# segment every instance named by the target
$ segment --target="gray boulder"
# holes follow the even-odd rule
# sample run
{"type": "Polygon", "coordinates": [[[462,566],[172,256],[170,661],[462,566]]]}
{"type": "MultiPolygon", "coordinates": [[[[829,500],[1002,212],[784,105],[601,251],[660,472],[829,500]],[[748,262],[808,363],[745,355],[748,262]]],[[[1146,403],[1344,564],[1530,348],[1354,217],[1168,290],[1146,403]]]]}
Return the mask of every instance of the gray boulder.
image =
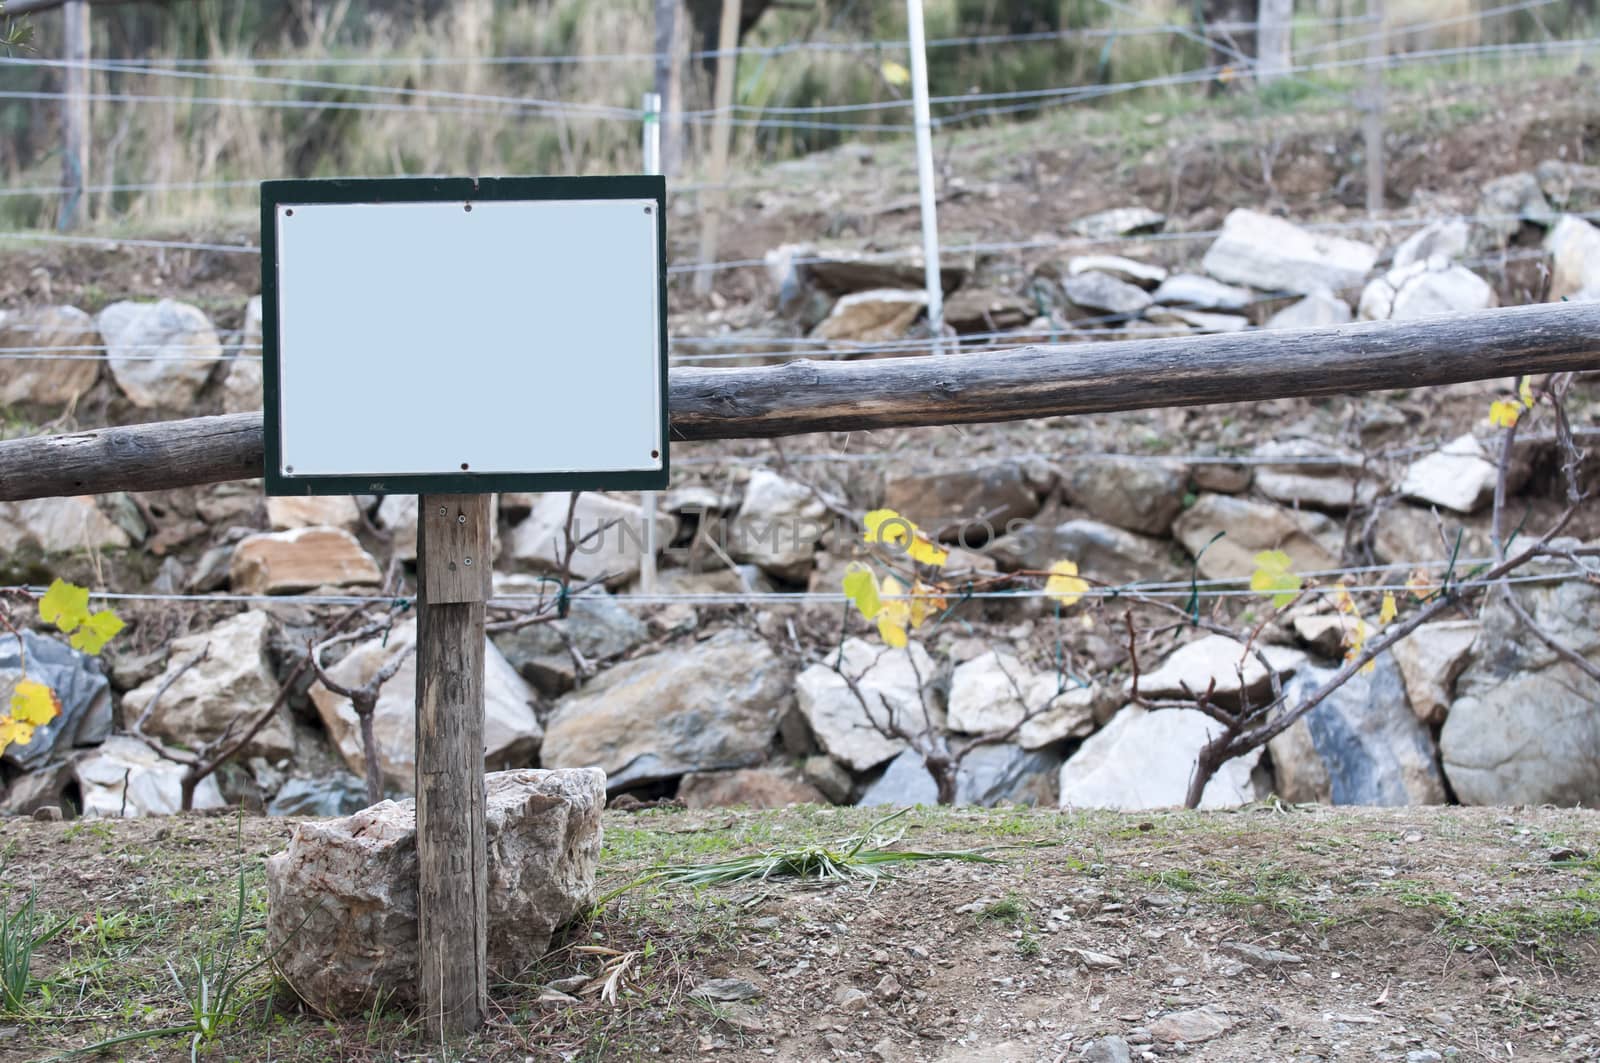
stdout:
{"type": "Polygon", "coordinates": [[[1064,293],[1073,305],[1096,314],[1112,316],[1135,316],[1152,304],[1151,295],[1142,288],[1104,272],[1091,271],[1069,276],[1061,283],[1064,293]]]}
{"type": "Polygon", "coordinates": [[[1306,439],[1271,440],[1257,447],[1253,456],[1263,460],[1255,475],[1256,489],[1271,499],[1293,506],[1343,513],[1354,503],[1368,503],[1377,493],[1379,485],[1374,474],[1364,470],[1361,455],[1321,441],[1306,439]],[[1278,460],[1283,464],[1266,464],[1278,460]]]}
{"type": "Polygon", "coordinates": [[[1143,206],[1130,206],[1105,210],[1078,219],[1071,223],[1070,228],[1076,234],[1092,240],[1105,240],[1120,236],[1159,231],[1165,223],[1166,215],[1143,206]]]}
{"type": "Polygon", "coordinates": [[[1392,652],[1403,679],[1408,700],[1416,716],[1426,724],[1437,725],[1444,721],[1460,675],[1471,661],[1483,627],[1475,620],[1437,622],[1423,625],[1394,645],[1392,652]]]}
{"type": "Polygon", "coordinates": [[[59,359],[14,358],[0,361],[0,405],[9,407],[30,404],[56,406],[74,401],[94,384],[102,364],[91,352],[101,343],[93,318],[71,305],[0,311],[0,348],[68,348],[61,352],[71,357],[59,359]]]}
{"type": "MultiPolygon", "coordinates": [[[[1460,677],[1439,739],[1444,770],[1460,801],[1474,805],[1595,805],[1600,799],[1600,685],[1525,629],[1501,595],[1491,595],[1483,614],[1477,658],[1460,677]]],[[[1600,587],[1582,580],[1568,579],[1559,582],[1514,584],[1511,592],[1544,632],[1589,661],[1600,665],[1600,587]]],[[[1518,574],[1563,571],[1567,562],[1532,564],[1518,574]]]]}
{"type": "Polygon", "coordinates": [[[604,672],[594,681],[561,699],[546,727],[541,762],[550,767],[598,766],[606,771],[610,787],[619,789],[702,771],[752,767],[762,762],[778,731],[780,718],[788,704],[793,680],[788,667],[761,638],[731,628],[697,644],[627,661],[604,672]]]}
{"type": "MultiPolygon", "coordinates": [[[[320,1014],[332,1017],[355,1015],[378,1001],[415,1005],[418,955],[416,822],[414,801],[382,802],[347,818],[299,824],[287,848],[267,860],[267,950],[276,956],[275,967],[299,997],[320,1014]]],[[[602,838],[601,814],[605,800],[605,778],[597,770],[547,771],[529,769],[486,776],[487,962],[492,980],[516,980],[544,956],[555,931],[591,903],[602,838]]]]}
{"type": "Polygon", "coordinates": [[[731,523],[728,546],[730,554],[738,561],[753,563],[775,577],[792,582],[803,582],[813,566],[817,544],[828,530],[827,507],[810,486],[762,469],[753,472],[747,485],[742,505],[731,523]]]}
{"type": "Polygon", "coordinates": [[[1399,270],[1420,262],[1427,263],[1436,258],[1451,262],[1465,255],[1470,245],[1470,229],[1466,220],[1460,216],[1434,221],[1416,231],[1397,246],[1392,259],[1392,268],[1399,270]]]}
{"type": "Polygon", "coordinates": [[[58,639],[23,630],[20,644],[16,635],[0,636],[0,704],[8,704],[17,684],[23,679],[22,664],[25,656],[28,679],[48,685],[60,702],[60,713],[46,725],[36,727],[28,744],[8,744],[0,761],[12,767],[28,772],[40,767],[55,754],[65,754],[73,748],[98,744],[106,739],[111,727],[111,699],[108,681],[95,658],[77,651],[58,639]]]}
{"type": "Polygon", "coordinates": [[[1548,203],[1556,209],[1578,213],[1590,212],[1600,208],[1600,166],[1551,159],[1542,162],[1535,168],[1535,176],[1548,203]]]}
{"type": "Polygon", "coordinates": [[[181,410],[189,408],[219,363],[223,351],[217,333],[204,312],[191,305],[166,299],[155,303],[117,302],[102,310],[96,322],[107,346],[107,363],[119,388],[136,407],[181,410]]]}
{"type": "Polygon", "coordinates": [[[1067,499],[1095,519],[1132,531],[1155,536],[1166,535],[1181,508],[1188,481],[1188,469],[1183,464],[1171,461],[1113,458],[1074,462],[1062,472],[1062,489],[1067,499]]]}
{"type": "MultiPolygon", "coordinates": [[[[492,633],[491,640],[512,666],[545,697],[557,697],[576,686],[577,666],[567,647],[568,640],[585,660],[598,665],[626,654],[647,639],[649,632],[647,624],[612,596],[598,588],[572,597],[567,619],[530,625],[513,631],[492,633]]],[[[539,594],[542,584],[530,578],[513,575],[495,580],[495,594],[539,594]]],[[[542,588],[549,595],[551,586],[543,583],[542,588]]]]}
{"type": "Polygon", "coordinates": [[[925,533],[948,541],[979,544],[1003,530],[1009,521],[1026,519],[1039,512],[1043,477],[1040,472],[1015,461],[988,462],[959,469],[919,471],[912,467],[892,469],[885,478],[884,505],[916,523],[925,533]]]}
{"type": "MultiPolygon", "coordinates": [[[[1389,806],[1445,803],[1446,795],[1431,734],[1408,708],[1399,669],[1388,654],[1378,658],[1374,672],[1354,676],[1300,720],[1269,742],[1279,793],[1286,801],[1389,806]]],[[[1285,686],[1285,706],[1292,708],[1338,672],[1335,668],[1306,667],[1285,686]]]]}
{"type": "MultiPolygon", "coordinates": [[[[271,619],[265,612],[254,610],[235,615],[209,629],[173,640],[164,672],[128,692],[123,699],[123,714],[128,721],[137,720],[171,676],[178,676],[156,701],[145,731],[189,748],[216,741],[232,727],[240,730],[271,708],[280,690],[267,655],[271,636],[271,619]],[[178,675],[178,671],[203,654],[203,660],[178,675]]],[[[294,744],[286,711],[281,707],[245,748],[244,755],[277,760],[293,754],[294,744]]]]}
{"type": "Polygon", "coordinates": [[[1337,568],[1343,537],[1341,528],[1325,515],[1226,495],[1204,494],[1174,523],[1174,534],[1191,555],[1199,555],[1198,567],[1202,576],[1209,579],[1248,578],[1255,569],[1254,554],[1264,550],[1282,550],[1290,556],[1292,570],[1301,574],[1337,568]],[[1223,538],[1213,538],[1221,531],[1223,538]]]}
{"type": "Polygon", "coordinates": [[[1483,184],[1478,205],[1479,223],[1483,230],[1503,243],[1515,235],[1524,222],[1545,226],[1555,222],[1555,215],[1544,195],[1537,177],[1532,173],[1520,172],[1493,179],[1483,184]]]}
{"type": "Polygon", "coordinates": [[[1600,229],[1586,220],[1564,215],[1545,238],[1544,246],[1551,256],[1551,279],[1548,297],[1551,302],[1564,299],[1589,300],[1600,296],[1600,229]]]}
{"type": "Polygon", "coordinates": [[[920,642],[912,642],[905,649],[886,650],[856,638],[847,639],[836,657],[830,654],[829,664],[812,664],[794,681],[798,705],[823,751],[855,772],[867,771],[907,749],[906,740],[882,733],[895,728],[914,734],[944,726],[944,713],[933,685],[938,676],[933,662],[920,642]],[[865,708],[849,687],[845,675],[853,679],[867,703],[865,708]],[[831,667],[837,660],[840,670],[831,667]]]}
{"type": "Polygon", "coordinates": [[[1376,263],[1378,250],[1370,245],[1322,233],[1314,233],[1285,220],[1245,209],[1235,209],[1225,219],[1222,231],[1203,257],[1203,269],[1214,278],[1225,282],[1264,290],[1309,294],[1319,290],[1338,291],[1360,285],[1376,263]]]}
{"type": "Polygon", "coordinates": [[[273,816],[328,817],[348,815],[367,807],[365,783],[351,774],[340,772],[327,779],[294,778],[287,781],[267,805],[266,813],[273,816]]]}

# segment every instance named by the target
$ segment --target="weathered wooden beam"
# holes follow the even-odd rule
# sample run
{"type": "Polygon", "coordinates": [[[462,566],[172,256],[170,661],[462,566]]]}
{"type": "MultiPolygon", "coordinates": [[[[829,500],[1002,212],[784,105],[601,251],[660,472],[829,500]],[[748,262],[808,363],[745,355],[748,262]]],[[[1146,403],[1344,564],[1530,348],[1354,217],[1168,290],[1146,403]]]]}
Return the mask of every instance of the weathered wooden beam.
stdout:
{"type": "MultiPolygon", "coordinates": [[[[1524,306],[1422,321],[1362,323],[1324,329],[1030,347],[1005,352],[855,361],[806,361],[752,368],[678,368],[671,370],[669,401],[674,440],[773,437],[817,432],[1000,421],[1173,406],[1258,402],[1270,399],[1420,387],[1526,374],[1600,369],[1600,303],[1524,306]]],[[[261,420],[258,414],[239,414],[0,442],[0,500],[169,488],[259,476],[262,468],[261,420]]]]}

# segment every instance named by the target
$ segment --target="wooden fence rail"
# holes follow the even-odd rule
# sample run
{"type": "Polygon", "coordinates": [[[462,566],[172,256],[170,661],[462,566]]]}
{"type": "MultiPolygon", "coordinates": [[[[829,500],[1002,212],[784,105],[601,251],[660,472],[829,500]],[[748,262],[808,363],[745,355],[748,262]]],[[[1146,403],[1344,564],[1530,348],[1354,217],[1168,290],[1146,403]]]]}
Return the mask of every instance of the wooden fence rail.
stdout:
{"type": "MultiPolygon", "coordinates": [[[[1234,403],[1418,387],[1549,372],[1600,370],[1600,303],[1532,305],[1422,321],[1363,323],[1324,329],[1030,347],[1009,351],[857,361],[801,361],[755,368],[675,368],[670,374],[669,406],[674,440],[773,437],[818,432],[988,422],[1187,405],[1234,403]]],[[[196,418],[0,442],[0,500],[174,488],[260,476],[263,462],[262,415],[251,413],[196,418]]]]}

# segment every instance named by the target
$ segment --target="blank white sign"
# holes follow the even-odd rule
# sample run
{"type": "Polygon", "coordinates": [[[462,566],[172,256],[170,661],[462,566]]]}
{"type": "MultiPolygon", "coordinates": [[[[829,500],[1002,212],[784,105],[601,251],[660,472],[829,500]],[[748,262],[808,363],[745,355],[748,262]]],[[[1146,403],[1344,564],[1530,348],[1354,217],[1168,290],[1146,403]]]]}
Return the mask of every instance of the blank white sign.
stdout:
{"type": "Polygon", "coordinates": [[[658,221],[652,199],[593,199],[363,204],[278,204],[276,211],[280,476],[354,476],[373,480],[405,475],[517,474],[647,471],[662,469],[664,448],[658,221]]]}

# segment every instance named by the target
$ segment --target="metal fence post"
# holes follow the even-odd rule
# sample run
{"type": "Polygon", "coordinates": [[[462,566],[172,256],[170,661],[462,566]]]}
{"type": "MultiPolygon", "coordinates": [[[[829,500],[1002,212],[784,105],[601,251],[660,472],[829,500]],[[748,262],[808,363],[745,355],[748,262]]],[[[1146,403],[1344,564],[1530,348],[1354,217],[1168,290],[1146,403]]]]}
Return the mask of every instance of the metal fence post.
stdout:
{"type": "MultiPolygon", "coordinates": [[[[643,538],[644,547],[640,562],[640,591],[646,595],[655,593],[657,586],[657,494],[653,491],[641,492],[641,516],[644,521],[643,538]]],[[[661,114],[662,96],[655,92],[645,92],[642,103],[642,151],[643,173],[658,174],[662,172],[661,146],[662,141],[661,114]]]]}
{"type": "Polygon", "coordinates": [[[63,69],[62,156],[62,184],[65,189],[58,210],[57,225],[60,230],[74,229],[87,220],[91,137],[89,60],[91,52],[90,3],[86,0],[68,0],[63,5],[63,56],[67,64],[63,69]]]}
{"type": "Polygon", "coordinates": [[[936,197],[931,140],[931,125],[922,4],[920,0],[907,0],[908,37],[913,93],[913,104],[927,300],[927,317],[936,351],[942,350],[943,306],[936,210],[936,197]]]}

